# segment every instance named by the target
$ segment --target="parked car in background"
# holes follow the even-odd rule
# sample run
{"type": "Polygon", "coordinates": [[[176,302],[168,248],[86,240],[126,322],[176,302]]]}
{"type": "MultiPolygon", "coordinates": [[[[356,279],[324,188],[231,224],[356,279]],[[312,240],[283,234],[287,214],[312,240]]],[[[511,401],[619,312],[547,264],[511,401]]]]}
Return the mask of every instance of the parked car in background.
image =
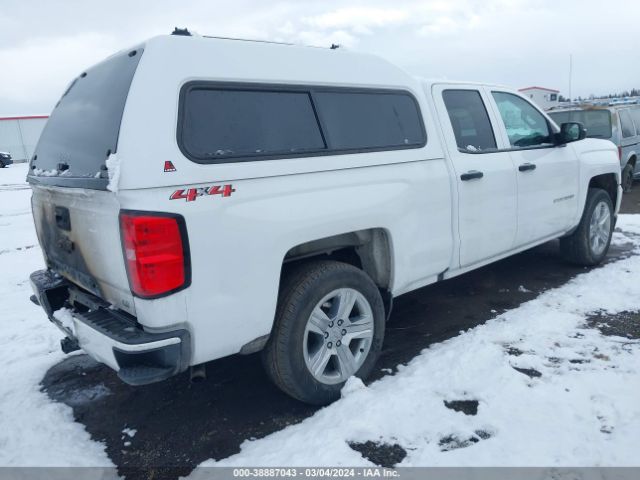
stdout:
{"type": "Polygon", "coordinates": [[[587,137],[611,140],[618,148],[622,174],[622,185],[625,192],[630,191],[634,180],[640,178],[640,169],[637,162],[640,151],[640,105],[611,105],[605,106],[588,105],[554,108],[548,111],[549,116],[559,125],[566,122],[581,122],[587,130],[587,137]]]}
{"type": "Polygon", "coordinates": [[[3,168],[13,163],[12,157],[11,157],[10,153],[6,152],[1,152],[0,150],[0,168],[3,168]]]}

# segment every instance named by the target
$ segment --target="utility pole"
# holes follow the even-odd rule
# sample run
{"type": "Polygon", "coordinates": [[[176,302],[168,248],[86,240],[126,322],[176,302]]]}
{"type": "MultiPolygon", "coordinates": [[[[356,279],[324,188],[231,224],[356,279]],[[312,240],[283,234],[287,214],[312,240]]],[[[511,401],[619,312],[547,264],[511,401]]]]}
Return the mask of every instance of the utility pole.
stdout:
{"type": "Polygon", "coordinates": [[[570,54],[569,57],[569,101],[572,101],[572,54],[570,54]]]}

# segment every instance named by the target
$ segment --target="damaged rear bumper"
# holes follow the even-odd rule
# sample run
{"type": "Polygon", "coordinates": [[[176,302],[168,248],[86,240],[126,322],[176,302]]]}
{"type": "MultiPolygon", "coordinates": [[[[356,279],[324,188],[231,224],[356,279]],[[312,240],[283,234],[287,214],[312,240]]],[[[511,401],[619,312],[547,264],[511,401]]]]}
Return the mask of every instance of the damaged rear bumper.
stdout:
{"type": "Polygon", "coordinates": [[[34,293],[34,299],[45,311],[49,319],[61,329],[70,340],[64,340],[68,352],[74,349],[69,347],[75,343],[94,359],[109,366],[118,372],[118,376],[125,382],[132,385],[141,385],[161,381],[187,369],[189,365],[190,355],[190,336],[187,329],[179,329],[163,332],[146,332],[135,318],[123,312],[111,309],[107,303],[92,295],[79,289],[51,270],[41,270],[32,273],[30,278],[34,293]],[[69,308],[55,315],[53,314],[64,307],[69,308]]]}

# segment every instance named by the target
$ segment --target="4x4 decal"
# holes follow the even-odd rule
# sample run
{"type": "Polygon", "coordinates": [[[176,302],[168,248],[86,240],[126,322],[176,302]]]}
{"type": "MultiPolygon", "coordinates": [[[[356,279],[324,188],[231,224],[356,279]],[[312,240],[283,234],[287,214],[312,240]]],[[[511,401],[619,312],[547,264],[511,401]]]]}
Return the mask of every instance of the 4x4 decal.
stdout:
{"type": "Polygon", "coordinates": [[[206,187],[183,189],[177,190],[170,195],[170,200],[186,199],[187,202],[195,201],[198,197],[203,196],[221,195],[223,197],[229,197],[235,190],[231,183],[223,186],[217,185],[206,187]]]}

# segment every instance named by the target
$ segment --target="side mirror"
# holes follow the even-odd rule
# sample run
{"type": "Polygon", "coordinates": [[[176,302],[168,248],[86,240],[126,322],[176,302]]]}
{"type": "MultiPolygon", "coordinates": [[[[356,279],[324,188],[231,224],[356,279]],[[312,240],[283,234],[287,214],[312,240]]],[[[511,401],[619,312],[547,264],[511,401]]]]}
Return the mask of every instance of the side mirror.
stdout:
{"type": "Polygon", "coordinates": [[[560,127],[561,132],[557,134],[557,144],[564,144],[581,140],[585,138],[587,132],[583,124],[578,122],[568,122],[566,123],[562,123],[560,127]]]}

